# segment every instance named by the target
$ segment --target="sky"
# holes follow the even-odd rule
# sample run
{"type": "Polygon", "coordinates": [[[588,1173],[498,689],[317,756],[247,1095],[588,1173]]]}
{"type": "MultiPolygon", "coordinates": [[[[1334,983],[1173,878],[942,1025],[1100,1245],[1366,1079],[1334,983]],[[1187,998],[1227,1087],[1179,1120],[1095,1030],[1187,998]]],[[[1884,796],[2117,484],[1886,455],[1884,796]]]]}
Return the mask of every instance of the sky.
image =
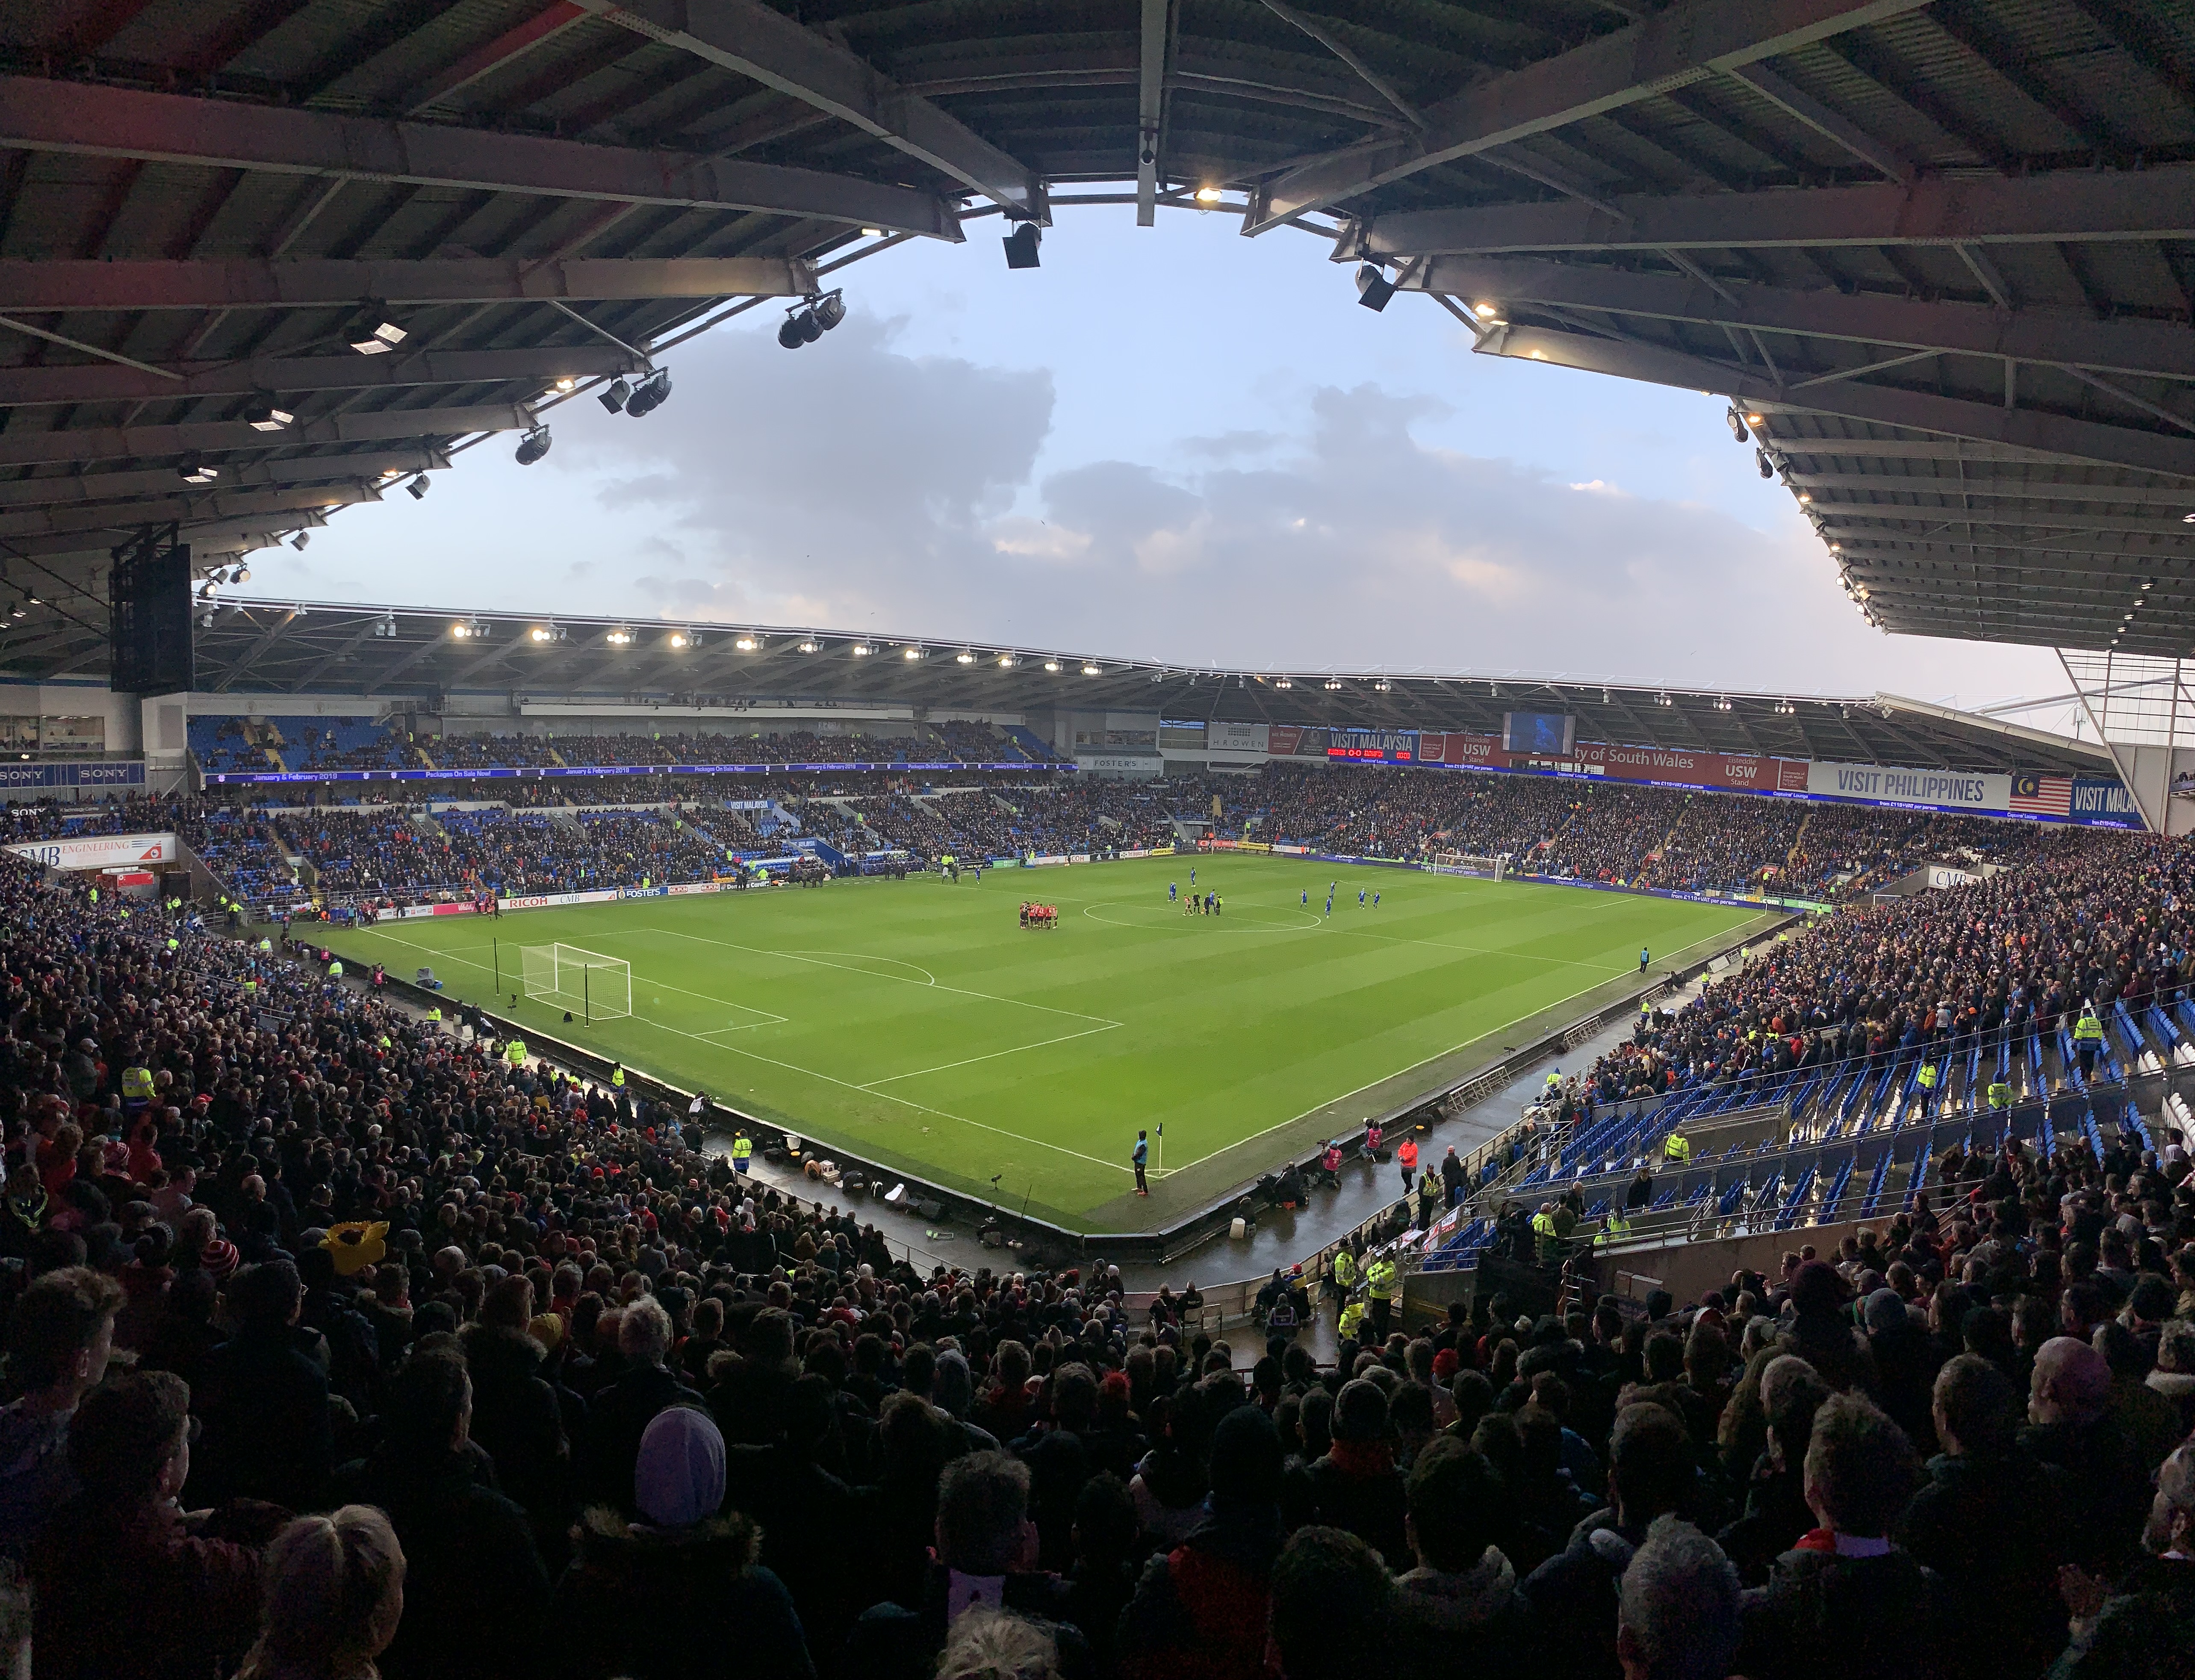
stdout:
{"type": "Polygon", "coordinates": [[[554,409],[550,457],[522,469],[503,436],[464,452],[421,501],[400,493],[334,515],[308,548],[254,555],[250,595],[821,630],[1240,668],[1551,674],[1799,693],[1890,693],[1967,705],[2059,692],[2065,684],[2048,652],[1882,635],[1862,621],[1786,490],[1760,479],[1714,398],[1472,353],[1470,334],[1429,297],[1403,294],[1374,314],[1322,241],[1288,228],[1246,240],[1233,216],[1176,211],[1139,230],[1130,206],[1060,207],[1035,271],[1006,269],[995,219],[971,222],[965,245],[916,240],[844,269],[845,322],[797,351],[775,343],[781,307],[767,303],[666,355],[673,394],[648,417],[612,416],[587,397],[554,409]]]}

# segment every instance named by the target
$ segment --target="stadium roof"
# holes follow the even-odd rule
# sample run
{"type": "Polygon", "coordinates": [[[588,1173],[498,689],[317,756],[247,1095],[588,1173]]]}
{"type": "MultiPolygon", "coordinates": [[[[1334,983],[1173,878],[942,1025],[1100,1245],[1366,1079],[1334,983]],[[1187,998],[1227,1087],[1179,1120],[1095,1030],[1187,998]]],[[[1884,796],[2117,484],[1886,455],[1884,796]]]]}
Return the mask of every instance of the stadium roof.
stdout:
{"type": "Polygon", "coordinates": [[[628,373],[729,312],[815,291],[837,266],[913,237],[958,240],[977,215],[1041,222],[1073,200],[1239,209],[1246,233],[1303,228],[1446,304],[1489,353],[1731,394],[1743,440],[1806,504],[1869,618],[1895,630],[2177,655],[2195,646],[2195,31],[2185,6],[2151,0],[812,0],[789,12],[751,0],[49,0],[0,14],[0,559],[41,601],[0,636],[0,669],[19,670],[102,633],[105,552],[141,526],[177,521],[203,562],[246,551],[550,412],[561,391],[628,373]],[[356,352],[383,320],[404,336],[386,354],[356,352]]]}
{"type": "Polygon", "coordinates": [[[563,617],[552,618],[259,601],[228,601],[197,631],[197,691],[273,702],[291,694],[360,695],[362,711],[439,710],[452,694],[505,693],[533,710],[638,705],[693,710],[678,726],[740,724],[729,701],[1025,713],[1062,706],[1168,718],[1501,734],[1505,711],[1557,711],[1578,716],[1577,738],[1656,748],[1968,770],[2055,770],[2109,776],[2117,773],[2106,747],[1890,694],[1843,698],[1663,688],[1545,675],[1198,669],[1053,649],[829,632],[563,617]]]}

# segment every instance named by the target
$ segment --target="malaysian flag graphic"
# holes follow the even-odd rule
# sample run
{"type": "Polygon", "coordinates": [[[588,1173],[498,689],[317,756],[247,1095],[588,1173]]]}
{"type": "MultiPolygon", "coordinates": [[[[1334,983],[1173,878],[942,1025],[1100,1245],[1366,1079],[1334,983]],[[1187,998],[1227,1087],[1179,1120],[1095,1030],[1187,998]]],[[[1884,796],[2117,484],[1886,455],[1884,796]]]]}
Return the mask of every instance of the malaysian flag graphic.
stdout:
{"type": "Polygon", "coordinates": [[[2072,782],[2071,777],[2044,775],[2033,773],[2020,773],[2013,777],[2008,807],[2011,812],[2028,814],[2068,817],[2071,811],[2072,782]]]}

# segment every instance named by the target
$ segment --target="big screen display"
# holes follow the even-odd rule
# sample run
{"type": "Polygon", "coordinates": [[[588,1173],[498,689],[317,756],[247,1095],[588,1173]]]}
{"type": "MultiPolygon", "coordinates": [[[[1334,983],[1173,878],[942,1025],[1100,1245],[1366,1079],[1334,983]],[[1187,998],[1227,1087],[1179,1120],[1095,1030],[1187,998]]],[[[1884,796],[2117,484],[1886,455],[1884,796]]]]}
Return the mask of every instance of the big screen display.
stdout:
{"type": "Polygon", "coordinates": [[[1503,748],[1508,752],[1542,757],[1570,757],[1575,747],[1576,719],[1573,715],[1540,712],[1509,711],[1504,713],[1503,748]]]}

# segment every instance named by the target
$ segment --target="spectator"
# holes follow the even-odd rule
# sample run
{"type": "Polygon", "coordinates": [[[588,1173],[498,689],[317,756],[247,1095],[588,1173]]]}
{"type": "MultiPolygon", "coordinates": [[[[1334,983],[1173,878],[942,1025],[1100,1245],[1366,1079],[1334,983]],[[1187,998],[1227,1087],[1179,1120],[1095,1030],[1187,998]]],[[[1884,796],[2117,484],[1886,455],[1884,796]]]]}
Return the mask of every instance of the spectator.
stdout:
{"type": "Polygon", "coordinates": [[[1351,1680],[1366,1673],[1380,1673],[1392,1662],[1397,1628],[1394,1584],[1374,1549],[1356,1533],[1330,1527],[1311,1526],[1297,1530],[1280,1555],[1272,1571],[1271,1633],[1285,1680],[1351,1680]]]}
{"type": "Polygon", "coordinates": [[[1376,1384],[1361,1378],[1345,1384],[1336,1399],[1329,1453],[1310,1467],[1313,1496],[1320,1522],[1355,1533],[1383,1556],[1404,1563],[1411,1557],[1404,1528],[1407,1503],[1403,1477],[1395,1463],[1386,1398],[1376,1384]]]}
{"type": "Polygon", "coordinates": [[[1933,1384],[1934,1432],[1943,1450],[1926,1464],[1927,1477],[1898,1521],[1897,1538],[1917,1562],[1939,1577],[1943,1623],[1957,1632],[1941,1651],[1948,1675],[1975,1677],[2040,1673],[2063,1643],[2065,1621],[2057,1601],[2056,1571],[2067,1560],[2065,1502],[2060,1476],[2044,1468],[2018,1441],[2021,1414],[2017,1392],[1994,1365],[1975,1355],[1962,1355],[1945,1364],[1933,1384]]]}
{"type": "Polygon", "coordinates": [[[2020,1433],[2020,1445],[2040,1461],[2062,1471],[2065,1499],[2067,1544],[2071,1560],[2093,1572],[2108,1571],[2133,1556],[2147,1501],[2149,1478],[2122,1431],[2109,1416],[2111,1372],[2104,1357],[2083,1340],[2061,1336],[2046,1342],[2037,1355],[2028,1409],[2030,1426],[2020,1433]]]}
{"type": "Polygon", "coordinates": [[[1273,1569],[1282,1545],[1278,1503],[1282,1455],[1277,1432],[1262,1411],[1243,1407],[1227,1413],[1211,1436],[1209,1516],[1178,1545],[1152,1558],[1119,1625],[1121,1680],[1264,1680],[1273,1569]]]}
{"type": "Polygon", "coordinates": [[[1507,1673],[1527,1660],[1529,1614],[1518,1593],[1516,1571],[1493,1539],[1502,1525],[1503,1489],[1499,1476],[1483,1455],[1452,1438],[1443,1437],[1420,1453],[1408,1479],[1407,1533],[1417,1566],[1396,1580],[1397,1606],[1411,1641],[1424,1653],[1439,1652],[1438,1661],[1488,1673],[1507,1673]]]}
{"type": "Polygon", "coordinates": [[[633,1472],[642,1436],[654,1416],[673,1405],[706,1406],[703,1396],[684,1385],[665,1365],[672,1340],[669,1315],[653,1296],[643,1295],[625,1309],[617,1324],[616,1347],[625,1371],[591,1401],[577,1474],[583,1498],[591,1504],[612,1505],[629,1515],[635,1514],[633,1472]]]}
{"type": "Polygon", "coordinates": [[[1741,1637],[1743,1591],[1737,1571],[1715,1543],[1673,1514],[1656,1517],[1625,1568],[1620,1583],[1616,1648],[1625,1680],[1722,1680],[1730,1673],[1741,1637]]]}
{"type": "Polygon", "coordinates": [[[1820,1525],[1779,1558],[1769,1585],[1746,1594],[1743,1640],[1736,1667],[1751,1680],[1878,1680],[1934,1671],[1933,1579],[1927,1572],[1888,1537],[1917,1479],[1917,1463],[1901,1430],[1870,1402],[1856,1395],[1839,1395],[1826,1401],[1817,1414],[1805,1466],[1806,1498],[1820,1525]]]}
{"type": "Polygon", "coordinates": [[[936,1671],[937,1680],[1064,1680],[1056,1631],[1027,1617],[980,1606],[970,1608],[954,1623],[936,1671]]]}
{"type": "Polygon", "coordinates": [[[1816,1416],[1832,1392],[1809,1365],[1795,1355],[1773,1357],[1760,1373],[1767,1426],[1767,1445],[1746,1487],[1744,1514],[1720,1532],[1717,1543],[1749,1585],[1764,1585],[1776,1558],[1795,1545],[1813,1524],[1805,1491],[1804,1467],[1816,1416]]]}
{"type": "Polygon", "coordinates": [[[120,1287],[101,1274],[79,1265],[47,1272],[26,1290],[8,1324],[9,1378],[20,1396],[0,1412],[0,1558],[18,1563],[41,1527],[76,1491],[69,1448],[70,1424],[84,1396],[102,1378],[111,1354],[114,1322],[124,1299],[120,1287]]]}
{"type": "Polygon", "coordinates": [[[706,1409],[680,1402],[661,1410],[646,1424],[636,1457],[632,1521],[607,1504],[594,1505],[585,1516],[573,1562],[557,1590],[556,1638],[569,1673],[594,1680],[629,1673],[651,1680],[728,1680],[749,1674],[812,1677],[815,1670],[798,1611],[781,1580],[758,1562],[760,1536],[743,1514],[723,1513],[725,1443],[706,1409]]]}
{"type": "Polygon", "coordinates": [[[193,1398],[205,1433],[190,1493],[193,1502],[214,1504],[238,1497],[260,1499],[292,1510],[308,1509],[319,1499],[333,1464],[328,1378],[306,1351],[297,1332],[302,1293],[298,1272],[288,1259],[277,1258],[243,1269],[233,1279],[227,1295],[236,1334],[206,1357],[206,1386],[193,1398]]]}
{"type": "Polygon", "coordinates": [[[387,1680],[458,1680],[504,1666],[524,1668],[534,1664],[550,1590],[524,1508],[494,1489],[494,1466],[471,1441],[472,1390],[464,1358],[453,1346],[418,1349],[395,1378],[389,1399],[384,1440],[372,1455],[337,1472],[331,1497],[338,1504],[377,1506],[390,1521],[409,1566],[406,1617],[380,1663],[387,1680]]]}
{"type": "Polygon", "coordinates": [[[186,1680],[228,1671],[251,1644],[260,1607],[260,1554],[239,1537],[263,1542],[282,1515],[262,1509],[185,1516],[176,1500],[190,1472],[192,1430],[187,1388],[170,1372],[129,1374],[91,1391],[76,1409],[68,1450],[79,1490],[55,1515],[32,1547],[28,1571],[34,1597],[32,1672],[60,1680],[107,1680],[124,1674],[186,1680]]]}
{"type": "Polygon", "coordinates": [[[372,1680],[375,1661],[397,1632],[405,1606],[406,1560],[387,1518],[371,1506],[347,1505],[328,1516],[302,1517],[282,1530],[268,1551],[264,1585],[264,1616],[260,1635],[236,1680],[372,1680]]]}
{"type": "Polygon", "coordinates": [[[2070,1648],[2052,1671],[2053,1680],[2114,1680],[2185,1674],[2195,1643],[2195,1447],[2181,1446],[2162,1465],[2142,1539],[2144,1556],[2109,1588],[2077,1568],[2067,1572],[2066,1598],[2074,1613],[2070,1648]]]}

